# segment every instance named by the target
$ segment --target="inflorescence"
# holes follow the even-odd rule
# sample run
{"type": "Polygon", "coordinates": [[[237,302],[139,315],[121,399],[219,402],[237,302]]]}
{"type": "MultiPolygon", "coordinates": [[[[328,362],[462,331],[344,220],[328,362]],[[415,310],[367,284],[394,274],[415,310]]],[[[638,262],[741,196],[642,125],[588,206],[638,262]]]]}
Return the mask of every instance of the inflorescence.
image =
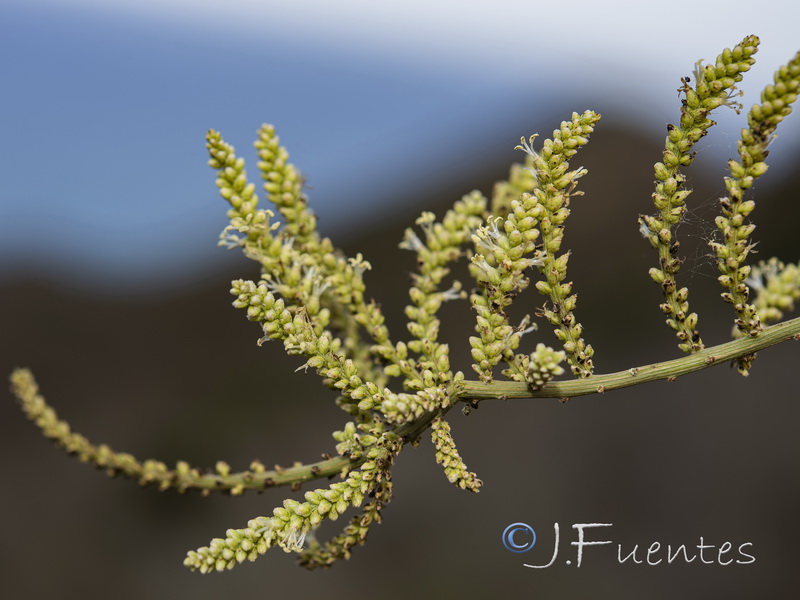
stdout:
{"type": "MultiPolygon", "coordinates": [[[[594,351],[576,317],[577,296],[566,274],[571,251],[562,251],[565,227],[579,180],[588,170],[569,164],[601,120],[599,113],[574,113],[537,148],[534,135],[516,147],[525,153],[524,162],[512,166],[507,180],[496,185],[490,198],[477,191],[465,195],[440,219],[426,210],[405,233],[400,247],[415,253],[417,266],[408,295],[406,340],[392,339],[380,307],[366,293],[365,276],[372,266],[360,253],[349,258],[319,233],[303,189],[303,180],[270,125],[260,127],[256,144],[264,195],[274,208],[261,208],[256,186],[248,180],[243,161],[215,130],[207,132],[207,147],[220,195],[229,203],[229,224],[220,235],[220,245],[238,249],[261,266],[259,279],[232,281],[233,304],[262,329],[259,344],[274,340],[299,359],[297,368],[318,373],[324,385],[337,393],[336,404],[346,413],[346,422],[333,435],[336,453],[316,463],[269,471],[257,460],[246,471],[234,472],[222,461],[209,473],[179,461],[173,469],[160,461],[144,460],[92,443],[69,428],[44,401],[29,370],[19,368],[11,376],[12,388],[28,417],[61,447],[113,475],[121,474],[160,489],[223,491],[236,495],[244,491],[338,476],[339,480],[304,494],[303,500],[287,499],[268,516],[260,516],[187,554],[184,565],[201,573],[227,570],[246,560],[252,561],[272,547],[299,554],[299,562],[306,567],[327,567],[363,543],[392,496],[391,466],[402,449],[430,428],[436,459],[450,484],[476,493],[483,482],[464,465],[445,415],[462,400],[478,401],[465,392],[470,383],[503,397],[501,375],[533,395],[545,393],[567,365],[575,378],[592,382],[594,351]],[[474,333],[469,341],[477,383],[451,367],[449,345],[439,340],[440,310],[448,302],[467,299],[475,313],[474,333]],[[517,323],[511,322],[507,311],[538,271],[534,287],[546,299],[517,323]],[[535,330],[538,316],[551,326],[560,349],[538,342],[532,352],[520,351],[523,335],[535,330]],[[353,509],[359,509],[340,533],[325,543],[316,540],[316,531],[324,520],[334,521],[353,509]],[[467,286],[451,276],[452,265],[464,258],[473,281],[467,286]]],[[[734,338],[756,338],[767,324],[781,319],[800,298],[800,266],[772,259],[750,267],[753,200],[745,198],[755,179],[766,171],[767,147],[778,124],[790,113],[800,87],[800,53],[779,70],[749,114],[738,145],[739,158],[731,161],[717,224],[722,240],[712,242],[726,301],[735,307],[734,338]]],[[[720,55],[713,64],[697,63],[693,76],[681,79],[682,106],[678,125],[669,125],[662,161],[655,163],[655,214],[640,216],[640,232],[658,252],[658,264],[649,275],[662,288],[665,300],[660,306],[683,351],[703,355],[697,314],[688,311],[688,289],[677,284],[681,263],[675,229],[684,217],[689,190],[682,169],[694,162],[693,148],[713,124],[709,113],[724,105],[738,110],[736,85],[753,65],[759,39],[752,35],[720,55]]],[[[737,354],[740,373],[747,374],[755,355],[743,350],[737,354]]],[[[602,384],[581,393],[605,391],[602,384]]]]}

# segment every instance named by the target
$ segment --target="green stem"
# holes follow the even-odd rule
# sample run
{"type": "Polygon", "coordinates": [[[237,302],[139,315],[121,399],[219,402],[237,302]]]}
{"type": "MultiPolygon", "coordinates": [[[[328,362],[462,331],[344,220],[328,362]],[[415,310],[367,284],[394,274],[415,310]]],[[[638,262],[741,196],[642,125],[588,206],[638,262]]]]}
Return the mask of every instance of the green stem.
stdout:
{"type": "MultiPolygon", "coordinates": [[[[160,464],[156,469],[148,468],[149,461],[141,462],[129,455],[118,455],[109,449],[93,445],[80,435],[72,433],[38,393],[38,387],[29,371],[20,368],[12,376],[14,390],[28,416],[42,428],[45,434],[67,450],[99,466],[161,488],[198,489],[202,491],[261,490],[272,486],[295,485],[320,478],[336,476],[344,469],[352,470],[359,467],[367,458],[351,459],[344,456],[334,457],[311,464],[258,472],[249,471],[229,474],[202,473],[195,470],[185,479],[160,464]],[[120,463],[104,461],[115,456],[121,459],[120,463]]],[[[619,372],[579,379],[551,382],[538,390],[531,390],[527,383],[508,381],[463,381],[457,397],[460,401],[473,403],[489,399],[532,398],[567,398],[604,392],[657,380],[672,380],[680,376],[741,357],[791,339],[800,340],[800,316],[766,328],[755,337],[746,337],[703,350],[674,360],[642,366],[619,372]]],[[[413,421],[398,426],[394,431],[405,443],[413,442],[428,429],[435,418],[448,412],[453,406],[425,413],[413,421]]]]}
{"type": "Polygon", "coordinates": [[[800,317],[768,327],[754,337],[746,337],[708,348],[675,360],[632,368],[624,371],[602,375],[594,375],[585,379],[551,382],[535,392],[525,383],[506,381],[496,381],[489,383],[474,381],[463,381],[459,399],[467,402],[491,399],[530,398],[559,398],[564,400],[577,396],[604,392],[658,380],[673,380],[680,376],[724,362],[730,361],[791,339],[800,339],[800,317]]]}

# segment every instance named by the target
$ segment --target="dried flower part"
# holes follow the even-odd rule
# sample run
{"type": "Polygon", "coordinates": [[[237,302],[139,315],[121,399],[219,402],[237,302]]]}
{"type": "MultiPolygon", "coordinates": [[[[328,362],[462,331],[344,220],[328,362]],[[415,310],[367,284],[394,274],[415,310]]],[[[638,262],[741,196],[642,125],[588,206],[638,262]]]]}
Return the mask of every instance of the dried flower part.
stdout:
{"type": "MultiPolygon", "coordinates": [[[[741,130],[741,138],[737,143],[739,161],[731,159],[728,163],[731,176],[724,178],[728,195],[720,199],[722,215],[717,217],[715,222],[723,237],[724,243],[709,242],[715,253],[720,274],[718,280],[727,291],[721,294],[724,300],[733,305],[736,314],[735,325],[740,334],[755,336],[762,329],[756,306],[748,303],[749,291],[746,281],[750,273],[750,266],[746,264],[747,258],[754,245],[750,240],[750,236],[755,227],[748,219],[756,205],[753,200],[744,200],[745,193],[752,187],[755,180],[766,172],[767,148],[779,123],[790,114],[800,88],[800,52],[786,65],[781,67],[774,75],[774,84],[768,86],[761,92],[761,104],[753,105],[748,114],[748,127],[741,130]]],[[[738,360],[738,371],[746,376],[756,355],[751,355],[738,360]]]]}
{"type": "Polygon", "coordinates": [[[725,104],[738,112],[741,106],[734,101],[736,85],[755,62],[754,55],[758,49],[759,39],[755,36],[748,36],[732,50],[726,48],[713,65],[703,65],[699,60],[694,73],[695,87],[690,86],[690,78],[684,78],[679,92],[684,94],[679,125],[669,125],[662,161],[655,164],[656,190],[653,197],[658,216],[640,216],[640,228],[644,236],[659,253],[659,267],[650,269],[650,277],[662,287],[666,301],[659,306],[667,317],[666,322],[677,333],[680,349],[689,354],[704,348],[697,329],[698,315],[689,311],[687,287],[678,288],[676,280],[682,261],[677,255],[679,245],[672,230],[681,220],[686,210],[685,200],[692,191],[684,188],[685,178],[680,172],[680,168],[692,164],[695,155],[691,150],[715,122],[708,118],[711,111],[725,104]]]}
{"type": "Polygon", "coordinates": [[[432,439],[436,452],[435,456],[436,462],[442,466],[448,481],[460,488],[474,492],[478,492],[483,482],[472,472],[468,470],[459,454],[452,436],[449,423],[441,417],[437,417],[431,422],[432,434],[432,439]]]}

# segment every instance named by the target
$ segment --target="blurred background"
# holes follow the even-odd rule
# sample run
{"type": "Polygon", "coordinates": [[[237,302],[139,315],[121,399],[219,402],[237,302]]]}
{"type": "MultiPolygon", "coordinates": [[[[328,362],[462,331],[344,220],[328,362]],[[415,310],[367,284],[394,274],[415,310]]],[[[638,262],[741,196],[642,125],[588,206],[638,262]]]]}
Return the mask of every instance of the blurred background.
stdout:
{"type": "MultiPolygon", "coordinates": [[[[652,165],[660,156],[666,123],[677,121],[679,78],[752,32],[763,39],[758,61],[741,86],[748,107],[776,69],[800,48],[796,25],[800,10],[783,1],[756,7],[746,2],[674,2],[657,14],[649,4],[571,2],[567,8],[537,2],[272,2],[7,0],[0,5],[3,146],[0,150],[0,373],[28,365],[57,412],[88,438],[137,455],[207,466],[224,459],[238,470],[257,457],[267,464],[311,461],[334,448],[330,433],[346,421],[313,375],[300,373],[278,344],[255,345],[261,331],[230,306],[229,280],[258,277],[257,265],[215,245],[226,213],[205,160],[204,132],[219,129],[255,172],[253,140],[261,122],[272,122],[306,180],[321,230],[350,255],[361,251],[375,268],[367,277],[368,293],[382,304],[395,338],[402,338],[411,254],[395,248],[404,230],[424,208],[441,215],[461,195],[505,178],[520,136],[548,134],[573,112],[590,108],[604,115],[590,143],[575,160],[588,169],[565,234],[581,320],[601,373],[679,356],[658,309],[660,291],[646,276],[656,256],[637,231],[637,214],[651,211],[652,165]]],[[[241,498],[180,496],[109,479],[54,448],[26,421],[7,392],[1,401],[0,591],[13,598],[165,598],[289,592],[303,596],[404,598],[412,595],[478,598],[494,595],[619,598],[788,597],[796,590],[800,499],[796,347],[786,344],[763,351],[746,381],[726,367],[567,403],[550,400],[487,402],[467,418],[454,411],[451,420],[461,454],[486,484],[478,496],[451,487],[435,463],[429,440],[402,453],[395,468],[395,500],[350,562],[309,574],[279,550],[223,575],[201,577],[181,567],[184,553],[277,506],[291,492],[281,489],[241,498]],[[617,564],[615,546],[697,544],[752,543],[752,565],[617,564]],[[613,539],[615,548],[588,548],[579,571],[574,563],[572,523],[614,523],[594,539],[613,539]],[[504,527],[518,520],[533,525],[541,542],[525,555],[512,555],[499,542],[504,527]],[[554,522],[562,527],[562,556],[550,569],[525,569],[550,560],[554,522]]],[[[682,275],[706,345],[727,341],[732,314],[721,300],[708,252],[726,160],[734,155],[744,116],[725,109],[701,145],[689,174],[691,212],[679,232],[687,261],[682,275]]],[[[800,118],[791,116],[770,148],[770,172],[755,187],[758,258],[797,260],[798,189],[793,177],[800,157],[800,118]]],[[[443,327],[457,368],[469,372],[470,310],[450,309],[443,327]]],[[[517,300],[531,311],[543,301],[533,293],[517,300]]],[[[545,326],[526,343],[555,341],[545,326]]]]}

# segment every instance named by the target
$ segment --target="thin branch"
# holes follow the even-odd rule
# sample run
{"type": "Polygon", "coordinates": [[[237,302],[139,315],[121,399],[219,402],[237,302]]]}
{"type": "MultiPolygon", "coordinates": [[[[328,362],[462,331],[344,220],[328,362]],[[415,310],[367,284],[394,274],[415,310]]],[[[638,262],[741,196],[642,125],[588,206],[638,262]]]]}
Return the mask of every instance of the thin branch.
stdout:
{"type": "Polygon", "coordinates": [[[356,468],[366,459],[352,460],[344,456],[333,457],[311,464],[298,464],[292,467],[267,470],[258,462],[254,462],[249,471],[231,473],[227,464],[217,463],[216,472],[204,472],[181,460],[172,470],[163,462],[155,460],[140,460],[128,453],[117,452],[104,444],[96,445],[80,434],[72,431],[68,423],[60,419],[54,409],[46,403],[31,372],[26,369],[16,369],[11,376],[12,389],[27,417],[39,427],[44,435],[70,454],[78,456],[81,461],[91,463],[104,470],[111,476],[122,475],[138,481],[142,485],[154,485],[162,491],[173,487],[180,492],[191,490],[199,490],[205,494],[215,491],[227,492],[236,495],[248,490],[262,490],[268,487],[287,485],[297,485],[310,480],[338,475],[345,468],[356,468]]]}
{"type": "MultiPolygon", "coordinates": [[[[72,433],[69,428],[44,401],[30,372],[19,368],[12,377],[13,387],[28,417],[61,447],[105,469],[111,474],[122,474],[139,481],[144,485],[154,485],[162,489],[174,487],[180,491],[195,489],[205,492],[226,491],[236,494],[248,490],[262,490],[268,487],[290,485],[297,486],[307,481],[339,475],[344,471],[358,468],[366,458],[352,459],[345,456],[338,456],[314,463],[273,470],[248,471],[235,473],[203,473],[188,466],[172,470],[157,461],[139,461],[130,455],[116,453],[106,446],[95,446],[79,434],[72,433]]],[[[791,339],[800,340],[800,317],[767,327],[755,337],[746,337],[703,350],[675,360],[632,368],[624,371],[581,379],[551,382],[535,392],[527,383],[508,381],[463,381],[458,400],[471,403],[491,399],[532,398],[567,398],[604,392],[658,380],[672,380],[680,376],[741,357],[791,339]]],[[[428,429],[435,418],[446,413],[450,409],[437,409],[397,427],[394,431],[405,443],[414,442],[428,429]]]]}
{"type": "Polygon", "coordinates": [[[532,398],[556,398],[567,399],[577,396],[604,392],[658,380],[672,380],[680,376],[724,362],[730,361],[791,339],[800,340],[800,317],[767,327],[755,337],[746,337],[705,349],[679,359],[632,368],[624,371],[602,375],[594,375],[585,379],[551,382],[535,392],[525,383],[506,381],[496,381],[489,383],[474,381],[465,381],[459,399],[467,402],[491,399],[532,398]]]}

